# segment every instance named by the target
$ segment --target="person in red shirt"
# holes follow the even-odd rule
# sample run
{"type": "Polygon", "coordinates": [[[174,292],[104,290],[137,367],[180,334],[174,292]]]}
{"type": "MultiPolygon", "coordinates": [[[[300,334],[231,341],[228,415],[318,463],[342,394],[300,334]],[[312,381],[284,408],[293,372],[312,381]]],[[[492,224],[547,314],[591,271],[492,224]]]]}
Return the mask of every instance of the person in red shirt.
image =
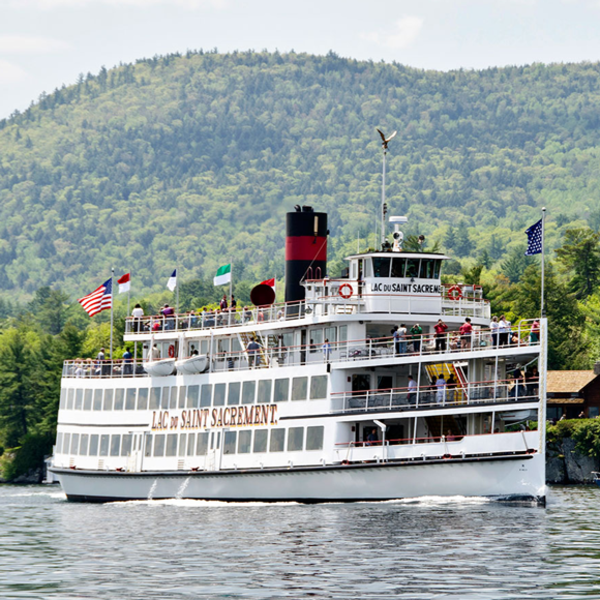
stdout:
{"type": "Polygon", "coordinates": [[[448,330],[448,326],[440,318],[434,327],[436,342],[436,351],[440,352],[446,350],[446,331],[448,330]]]}
{"type": "Polygon", "coordinates": [[[471,319],[467,317],[464,324],[459,328],[459,332],[461,336],[461,349],[469,349],[471,345],[471,337],[473,329],[471,323],[471,319]]]}

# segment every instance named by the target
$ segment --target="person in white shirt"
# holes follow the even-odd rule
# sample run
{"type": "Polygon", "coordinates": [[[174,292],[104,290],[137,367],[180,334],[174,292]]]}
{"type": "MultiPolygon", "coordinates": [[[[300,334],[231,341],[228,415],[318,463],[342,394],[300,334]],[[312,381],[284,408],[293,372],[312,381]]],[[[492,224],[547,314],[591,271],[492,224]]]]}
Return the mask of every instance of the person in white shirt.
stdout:
{"type": "Polygon", "coordinates": [[[409,403],[409,404],[413,404],[415,402],[417,390],[417,384],[416,382],[410,374],[408,377],[408,390],[407,399],[409,403]]]}
{"type": "Polygon", "coordinates": [[[442,404],[446,403],[445,402],[446,382],[443,374],[440,374],[436,382],[437,394],[437,402],[442,404]]]}
{"type": "Polygon", "coordinates": [[[499,325],[497,316],[493,316],[489,326],[492,340],[492,346],[497,348],[498,344],[498,335],[499,325]]]}
{"type": "Polygon", "coordinates": [[[508,345],[508,337],[510,330],[510,326],[506,320],[504,315],[501,315],[498,325],[498,330],[499,346],[508,345]]]}
{"type": "Polygon", "coordinates": [[[141,328],[141,319],[144,315],[144,311],[139,303],[135,305],[135,306],[132,312],[133,322],[133,332],[138,332],[141,328]]]}
{"type": "Polygon", "coordinates": [[[323,354],[325,362],[329,362],[330,357],[331,353],[331,343],[330,345],[329,339],[325,339],[325,341],[322,347],[323,354]]]}

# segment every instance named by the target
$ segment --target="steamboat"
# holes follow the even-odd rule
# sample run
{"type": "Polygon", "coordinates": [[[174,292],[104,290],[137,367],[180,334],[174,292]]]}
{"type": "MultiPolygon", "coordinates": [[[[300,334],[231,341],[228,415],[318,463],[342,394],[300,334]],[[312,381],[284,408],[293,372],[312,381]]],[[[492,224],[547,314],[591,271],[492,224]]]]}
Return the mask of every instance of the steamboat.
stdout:
{"type": "Polygon", "coordinates": [[[69,500],[94,502],[178,498],[230,501],[375,501],[426,496],[483,496],[498,499],[544,502],[545,471],[545,407],[547,322],[523,320],[502,331],[490,328],[490,307],[478,285],[443,286],[440,272],[447,257],[437,253],[403,251],[397,224],[393,244],[383,243],[382,250],[353,254],[340,278],[327,276],[327,215],[305,206],[287,214],[285,302],[277,305],[265,285],[253,289],[254,307],[213,312],[127,318],[124,338],[141,358],[98,362],[68,361],[64,363],[56,443],[51,471],[58,478],[69,500]]]}

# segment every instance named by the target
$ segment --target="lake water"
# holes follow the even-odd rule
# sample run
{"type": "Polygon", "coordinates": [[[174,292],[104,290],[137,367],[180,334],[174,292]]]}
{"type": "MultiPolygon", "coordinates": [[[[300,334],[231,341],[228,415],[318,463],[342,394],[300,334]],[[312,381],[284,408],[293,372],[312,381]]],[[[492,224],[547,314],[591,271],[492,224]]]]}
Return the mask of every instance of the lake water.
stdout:
{"type": "Polygon", "coordinates": [[[185,500],[133,502],[93,505],[67,503],[59,487],[0,485],[0,599],[196,599],[269,599],[273,598],[362,599],[404,598],[411,599],[545,599],[600,598],[600,487],[551,487],[547,507],[512,506],[480,499],[441,498],[375,503],[309,505],[233,504],[185,500]]]}

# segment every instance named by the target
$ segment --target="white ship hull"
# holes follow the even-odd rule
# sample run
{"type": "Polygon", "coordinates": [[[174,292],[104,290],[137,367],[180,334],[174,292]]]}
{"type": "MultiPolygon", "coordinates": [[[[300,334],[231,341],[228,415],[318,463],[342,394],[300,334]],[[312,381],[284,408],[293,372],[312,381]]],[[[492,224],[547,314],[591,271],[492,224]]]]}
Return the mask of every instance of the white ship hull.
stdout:
{"type": "Polygon", "coordinates": [[[69,499],[76,501],[116,501],[178,498],[229,501],[289,501],[312,502],[347,501],[376,501],[427,496],[454,496],[489,497],[501,499],[528,499],[539,502],[544,502],[544,473],[543,456],[533,455],[430,461],[425,465],[417,462],[406,464],[388,463],[256,471],[248,472],[217,472],[115,473],[53,469],[69,499]]]}

